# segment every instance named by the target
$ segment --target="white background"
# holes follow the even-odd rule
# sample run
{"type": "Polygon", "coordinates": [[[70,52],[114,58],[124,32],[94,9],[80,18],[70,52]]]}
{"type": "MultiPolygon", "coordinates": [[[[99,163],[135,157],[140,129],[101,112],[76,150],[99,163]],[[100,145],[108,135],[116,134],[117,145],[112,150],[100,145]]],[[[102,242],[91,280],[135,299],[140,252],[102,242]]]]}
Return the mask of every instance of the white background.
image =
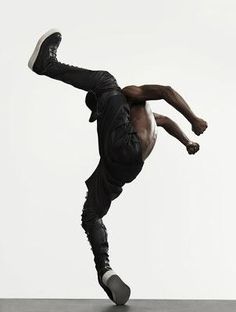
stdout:
{"type": "Polygon", "coordinates": [[[131,298],[178,299],[236,299],[236,260],[235,239],[236,235],[235,188],[235,34],[235,1],[200,0],[158,1],[66,1],[61,3],[54,0],[37,2],[24,0],[5,3],[1,11],[1,39],[0,146],[1,152],[0,173],[1,193],[0,204],[0,298],[108,298],[98,283],[91,250],[80,221],[81,214],[87,188],[84,182],[94,170],[99,158],[95,123],[88,123],[90,113],[84,102],[85,92],[44,76],[38,76],[27,68],[28,60],[39,37],[49,29],[55,27],[61,30],[63,37],[58,53],[58,59],[63,62],[93,69],[105,69],[113,74],[121,87],[131,84],[157,84],[170,85],[184,97],[197,115],[207,120],[209,127],[205,133],[198,138],[191,130],[191,125],[177,112],[163,101],[150,102],[153,111],[163,113],[174,119],[192,140],[200,143],[200,151],[195,155],[189,155],[182,144],[159,128],[157,143],[152,153],[145,163],[143,170],[133,183],[125,185],[122,195],[114,201],[108,213],[103,219],[108,231],[111,266],[131,288],[131,298]]]}

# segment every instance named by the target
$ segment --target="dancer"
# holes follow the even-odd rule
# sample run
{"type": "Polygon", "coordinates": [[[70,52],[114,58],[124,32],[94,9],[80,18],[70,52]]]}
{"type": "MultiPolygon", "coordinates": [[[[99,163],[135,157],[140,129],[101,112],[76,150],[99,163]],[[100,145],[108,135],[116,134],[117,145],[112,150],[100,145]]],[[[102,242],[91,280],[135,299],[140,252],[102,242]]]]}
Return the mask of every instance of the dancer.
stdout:
{"type": "Polygon", "coordinates": [[[169,86],[156,85],[128,86],[121,89],[113,75],[104,70],[91,70],[58,62],[57,51],[62,38],[60,31],[56,29],[51,29],[39,38],[32,55],[29,60],[28,65],[33,72],[64,82],[87,92],[85,102],[91,111],[89,122],[97,121],[97,129],[100,160],[96,168],[92,174],[85,182],[88,189],[81,216],[81,224],[86,234],[92,250],[99,284],[104,290],[110,299],[117,305],[123,305],[128,301],[131,292],[130,288],[111,267],[109,260],[107,230],[102,219],[107,213],[113,200],[121,194],[124,184],[132,182],[142,170],[144,162],[151,152],[155,144],[157,136],[157,126],[161,126],[170,134],[178,139],[186,148],[188,154],[195,154],[199,149],[199,143],[190,141],[177,124],[169,118],[153,112],[147,102],[149,100],[164,100],[184,115],[191,124],[193,132],[198,135],[202,134],[207,128],[207,122],[196,116],[182,97],[169,86]]]}

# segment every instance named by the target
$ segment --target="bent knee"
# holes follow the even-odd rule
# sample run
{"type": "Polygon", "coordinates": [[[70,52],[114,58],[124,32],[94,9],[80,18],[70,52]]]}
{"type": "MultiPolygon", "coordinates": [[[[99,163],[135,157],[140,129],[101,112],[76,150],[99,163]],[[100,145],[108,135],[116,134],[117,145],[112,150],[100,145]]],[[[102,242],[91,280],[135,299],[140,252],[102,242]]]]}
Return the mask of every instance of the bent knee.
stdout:
{"type": "Polygon", "coordinates": [[[81,216],[81,225],[85,232],[88,231],[92,224],[93,224],[107,214],[108,210],[109,210],[110,204],[107,203],[105,206],[105,204],[98,206],[97,204],[90,202],[90,199],[87,194],[87,198],[84,204],[81,216]]]}
{"type": "Polygon", "coordinates": [[[99,71],[99,88],[105,90],[103,89],[108,89],[117,88],[118,86],[117,82],[115,78],[110,72],[103,70],[104,71],[99,71]]]}
{"type": "Polygon", "coordinates": [[[88,232],[93,224],[96,223],[96,222],[99,218],[100,217],[96,214],[92,213],[88,213],[87,211],[83,211],[82,215],[81,216],[81,225],[85,232],[88,232]]]}
{"type": "Polygon", "coordinates": [[[105,70],[101,70],[100,73],[101,73],[101,77],[108,78],[114,78],[114,77],[110,72],[105,70]]]}

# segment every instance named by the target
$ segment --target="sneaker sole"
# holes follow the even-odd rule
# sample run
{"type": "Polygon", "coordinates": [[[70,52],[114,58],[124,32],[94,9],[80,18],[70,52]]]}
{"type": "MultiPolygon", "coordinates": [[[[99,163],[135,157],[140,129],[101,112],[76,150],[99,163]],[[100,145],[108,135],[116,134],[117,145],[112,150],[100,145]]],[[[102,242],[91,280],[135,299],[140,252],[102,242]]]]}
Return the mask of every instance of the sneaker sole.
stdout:
{"type": "Polygon", "coordinates": [[[46,32],[46,33],[41,36],[37,43],[32,55],[29,60],[28,62],[28,66],[32,71],[33,69],[33,67],[37,57],[39,53],[40,48],[45,39],[47,38],[54,33],[61,32],[57,29],[50,29],[50,30],[46,32]]]}
{"type": "Polygon", "coordinates": [[[129,286],[128,286],[122,281],[118,275],[113,275],[108,279],[107,283],[107,287],[111,290],[113,297],[114,300],[113,301],[118,305],[124,305],[129,299],[131,291],[129,286]]]}

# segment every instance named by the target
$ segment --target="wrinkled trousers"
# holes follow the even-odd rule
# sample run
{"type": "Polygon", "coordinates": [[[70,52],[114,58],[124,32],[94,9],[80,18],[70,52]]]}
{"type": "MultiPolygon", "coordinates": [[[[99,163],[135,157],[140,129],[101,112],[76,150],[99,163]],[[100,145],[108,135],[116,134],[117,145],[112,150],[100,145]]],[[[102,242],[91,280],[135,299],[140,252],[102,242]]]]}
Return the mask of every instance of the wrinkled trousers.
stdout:
{"type": "Polygon", "coordinates": [[[132,181],[142,169],[143,163],[139,138],[130,121],[130,108],[116,80],[108,71],[98,70],[90,70],[57,62],[54,62],[44,74],[49,77],[69,84],[79,89],[94,93],[97,103],[97,110],[98,114],[97,123],[97,128],[99,147],[100,160],[98,166],[91,176],[85,182],[88,188],[81,216],[81,225],[85,231],[94,256],[95,267],[97,271],[106,270],[110,268],[108,251],[109,247],[107,230],[103,222],[102,218],[108,211],[113,200],[121,194],[123,185],[132,181]]]}

